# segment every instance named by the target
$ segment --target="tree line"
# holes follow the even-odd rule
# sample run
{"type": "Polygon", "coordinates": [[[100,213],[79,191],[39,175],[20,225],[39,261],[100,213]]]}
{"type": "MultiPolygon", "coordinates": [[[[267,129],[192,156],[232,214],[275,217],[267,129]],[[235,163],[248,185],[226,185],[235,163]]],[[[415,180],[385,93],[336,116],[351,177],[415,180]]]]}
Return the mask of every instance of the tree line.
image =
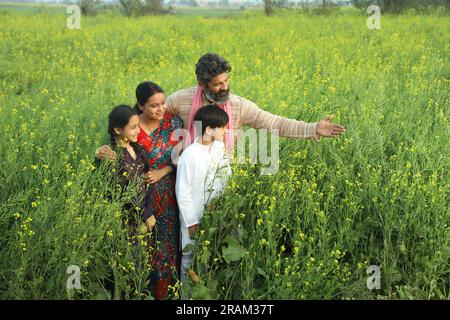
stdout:
{"type": "MultiPolygon", "coordinates": [[[[413,9],[419,12],[426,12],[430,10],[435,10],[439,8],[450,12],[450,0],[348,0],[353,6],[365,12],[370,5],[378,5],[383,13],[400,14],[408,10],[413,9]]],[[[163,0],[119,0],[121,10],[125,15],[130,16],[157,15],[170,13],[170,9],[164,8],[163,0]]],[[[324,0],[318,0],[314,2],[305,0],[296,2],[300,9],[305,11],[309,11],[313,10],[313,12],[326,14],[330,13],[342,3],[342,1],[324,0]]],[[[82,15],[96,15],[103,4],[102,0],[79,0],[82,15]]],[[[276,8],[280,8],[292,6],[292,3],[287,0],[263,0],[264,6],[264,11],[267,16],[271,16],[274,12],[276,8]]],[[[197,2],[193,0],[184,1],[187,5],[196,6],[197,2]]]]}

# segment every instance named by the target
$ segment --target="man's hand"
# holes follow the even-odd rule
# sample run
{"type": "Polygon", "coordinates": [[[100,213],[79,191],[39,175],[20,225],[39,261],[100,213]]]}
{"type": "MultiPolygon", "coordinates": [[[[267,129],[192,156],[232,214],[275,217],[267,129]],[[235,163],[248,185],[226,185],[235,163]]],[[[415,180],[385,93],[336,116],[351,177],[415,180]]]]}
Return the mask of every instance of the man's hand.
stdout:
{"type": "Polygon", "coordinates": [[[334,124],[331,122],[334,117],[335,116],[326,116],[325,118],[320,121],[317,125],[316,133],[318,138],[322,137],[336,137],[344,133],[345,133],[346,129],[342,126],[337,124],[334,124]]]}
{"type": "Polygon", "coordinates": [[[199,228],[199,224],[195,224],[197,225],[193,225],[189,227],[188,228],[189,232],[189,236],[192,240],[193,234],[194,236],[197,231],[198,233],[199,228]]]}
{"type": "Polygon", "coordinates": [[[97,149],[95,153],[95,157],[102,161],[106,159],[115,160],[116,154],[108,145],[103,145],[97,149]]]}

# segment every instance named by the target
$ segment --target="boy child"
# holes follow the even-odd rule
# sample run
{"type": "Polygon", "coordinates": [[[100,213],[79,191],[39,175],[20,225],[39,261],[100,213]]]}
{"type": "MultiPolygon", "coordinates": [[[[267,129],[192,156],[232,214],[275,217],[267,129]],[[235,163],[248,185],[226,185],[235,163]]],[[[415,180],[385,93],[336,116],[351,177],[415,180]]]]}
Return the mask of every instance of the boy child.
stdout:
{"type": "Polygon", "coordinates": [[[194,245],[195,241],[192,240],[192,236],[198,231],[200,222],[205,208],[212,200],[220,195],[226,183],[227,177],[231,176],[231,170],[230,163],[224,143],[225,134],[229,118],[226,112],[222,109],[213,105],[207,105],[199,109],[196,113],[194,119],[197,128],[201,127],[201,135],[188,147],[184,151],[178,160],[177,170],[176,185],[175,189],[180,213],[182,257],[181,264],[181,282],[185,281],[187,272],[191,265],[192,257],[192,249],[186,248],[188,244],[194,245]]]}

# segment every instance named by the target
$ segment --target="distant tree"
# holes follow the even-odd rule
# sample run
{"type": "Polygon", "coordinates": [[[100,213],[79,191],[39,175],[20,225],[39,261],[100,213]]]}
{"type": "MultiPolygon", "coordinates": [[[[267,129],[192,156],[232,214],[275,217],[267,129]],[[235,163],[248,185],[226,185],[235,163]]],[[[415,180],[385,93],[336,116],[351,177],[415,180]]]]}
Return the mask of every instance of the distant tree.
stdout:
{"type": "Polygon", "coordinates": [[[128,16],[137,16],[157,14],[165,14],[169,12],[163,9],[163,0],[119,0],[122,7],[124,14],[128,16]]]}
{"type": "Polygon", "coordinates": [[[337,6],[333,1],[329,0],[318,0],[317,4],[318,6],[312,10],[314,13],[319,14],[323,14],[327,15],[333,12],[333,10],[337,9],[337,6]]]}
{"type": "Polygon", "coordinates": [[[265,13],[267,16],[271,16],[273,13],[272,0],[264,0],[264,9],[265,13]]]}
{"type": "Polygon", "coordinates": [[[331,6],[331,0],[322,0],[322,8],[325,9],[331,6]]]}
{"type": "Polygon", "coordinates": [[[127,16],[136,16],[141,14],[139,14],[141,11],[142,7],[142,3],[138,0],[120,0],[120,3],[122,7],[123,11],[123,13],[127,16]]]}
{"type": "Polygon", "coordinates": [[[382,12],[399,13],[406,9],[408,6],[408,4],[411,4],[412,0],[352,0],[352,4],[356,7],[361,9],[363,11],[367,10],[367,8],[371,5],[377,5],[380,7],[382,12]]]}
{"type": "Polygon", "coordinates": [[[100,0],[80,0],[79,4],[81,11],[82,15],[89,16],[93,16],[97,14],[98,12],[98,8],[100,4],[100,0]]]}
{"type": "Polygon", "coordinates": [[[425,11],[431,8],[435,9],[439,7],[445,8],[450,11],[450,0],[351,0],[351,3],[356,7],[360,9],[364,12],[367,10],[367,7],[374,4],[380,6],[381,12],[388,13],[399,14],[409,9],[416,9],[420,11],[425,11]]]}

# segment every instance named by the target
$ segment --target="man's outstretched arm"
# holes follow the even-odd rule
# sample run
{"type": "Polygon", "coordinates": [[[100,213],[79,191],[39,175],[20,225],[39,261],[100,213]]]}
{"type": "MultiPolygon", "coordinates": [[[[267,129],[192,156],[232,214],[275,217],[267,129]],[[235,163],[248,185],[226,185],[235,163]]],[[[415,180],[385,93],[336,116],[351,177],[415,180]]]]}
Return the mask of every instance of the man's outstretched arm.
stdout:
{"type": "Polygon", "coordinates": [[[345,128],[340,125],[331,123],[332,117],[328,116],[320,121],[312,123],[290,119],[275,115],[267,111],[261,109],[254,103],[246,99],[241,97],[242,107],[242,112],[241,125],[248,125],[257,129],[265,129],[269,130],[278,128],[280,136],[307,139],[314,139],[318,140],[322,137],[337,137],[345,132],[345,128]]]}

